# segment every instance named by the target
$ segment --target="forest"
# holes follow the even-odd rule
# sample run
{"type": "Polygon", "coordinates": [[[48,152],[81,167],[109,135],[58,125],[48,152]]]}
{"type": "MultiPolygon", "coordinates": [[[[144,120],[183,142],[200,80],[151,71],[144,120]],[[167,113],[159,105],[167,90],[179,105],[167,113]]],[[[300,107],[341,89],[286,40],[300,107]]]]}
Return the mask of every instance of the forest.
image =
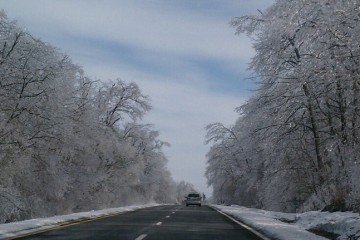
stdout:
{"type": "Polygon", "coordinates": [[[252,40],[255,53],[249,65],[256,83],[256,89],[250,99],[236,109],[239,114],[237,121],[231,126],[225,126],[221,123],[212,123],[207,126],[206,142],[211,147],[207,154],[207,164],[206,175],[209,185],[214,187],[214,201],[218,203],[243,205],[276,211],[297,212],[322,209],[329,206],[333,210],[343,210],[348,209],[360,211],[360,167],[359,163],[360,149],[360,74],[359,64],[360,58],[360,3],[356,0],[277,0],[274,4],[264,11],[259,10],[257,14],[232,18],[231,23],[237,34],[247,34],[252,40]]]}
{"type": "Polygon", "coordinates": [[[5,12],[1,10],[0,15],[0,223],[11,222],[25,219],[122,206],[129,204],[133,205],[151,202],[166,203],[180,202],[188,191],[194,190],[192,185],[183,181],[178,183],[173,180],[166,166],[167,160],[162,150],[168,143],[159,139],[159,132],[150,124],[139,123],[141,119],[151,108],[149,97],[143,94],[136,82],[127,82],[120,79],[104,81],[87,77],[81,66],[74,64],[69,56],[47,43],[40,40],[18,26],[17,22],[8,19],[5,12]]]}

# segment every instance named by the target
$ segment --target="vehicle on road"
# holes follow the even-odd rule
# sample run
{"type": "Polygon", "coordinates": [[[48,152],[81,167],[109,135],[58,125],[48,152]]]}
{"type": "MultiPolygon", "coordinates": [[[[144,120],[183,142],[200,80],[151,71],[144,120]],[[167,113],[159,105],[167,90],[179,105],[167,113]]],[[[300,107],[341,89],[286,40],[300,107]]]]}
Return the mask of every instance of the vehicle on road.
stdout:
{"type": "Polygon", "coordinates": [[[185,202],[186,206],[193,205],[199,205],[197,206],[201,207],[201,198],[200,194],[196,193],[189,193],[187,197],[186,198],[185,202]]]}

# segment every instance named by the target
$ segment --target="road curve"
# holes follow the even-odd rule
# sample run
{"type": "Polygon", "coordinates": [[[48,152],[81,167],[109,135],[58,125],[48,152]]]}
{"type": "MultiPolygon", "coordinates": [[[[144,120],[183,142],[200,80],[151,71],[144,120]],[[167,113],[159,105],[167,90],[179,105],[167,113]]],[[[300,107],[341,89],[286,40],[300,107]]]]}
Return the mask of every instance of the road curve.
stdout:
{"type": "Polygon", "coordinates": [[[207,206],[197,207],[188,207],[177,205],[168,205],[164,206],[160,206],[143,209],[114,216],[58,228],[53,230],[33,235],[24,236],[17,239],[30,239],[34,240],[41,239],[90,239],[109,240],[114,239],[119,240],[202,240],[215,239],[224,240],[263,240],[263,239],[218,212],[207,206]]]}

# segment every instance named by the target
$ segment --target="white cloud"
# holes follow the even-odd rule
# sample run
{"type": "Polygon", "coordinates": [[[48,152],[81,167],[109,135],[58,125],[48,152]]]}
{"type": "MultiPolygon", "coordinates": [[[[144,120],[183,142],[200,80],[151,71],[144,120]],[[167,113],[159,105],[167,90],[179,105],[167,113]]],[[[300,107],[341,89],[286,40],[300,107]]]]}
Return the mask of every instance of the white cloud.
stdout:
{"type": "Polygon", "coordinates": [[[13,0],[12,3],[5,2],[4,6],[16,12],[11,14],[34,26],[44,35],[52,33],[54,38],[59,35],[81,36],[85,38],[102,39],[151,52],[157,52],[182,56],[190,56],[228,60],[248,59],[253,53],[250,47],[250,40],[244,36],[234,36],[234,31],[228,23],[232,16],[209,16],[186,11],[173,9],[170,4],[151,4],[153,1],[134,1],[106,1],[112,4],[106,4],[102,1],[55,1],[43,0],[23,1],[13,0]]]}
{"type": "Polygon", "coordinates": [[[91,70],[109,78],[115,78],[120,75],[125,81],[133,81],[137,82],[144,93],[150,96],[153,109],[144,117],[144,122],[154,124],[155,128],[160,130],[160,136],[162,140],[170,142],[172,146],[164,150],[169,160],[168,167],[176,181],[185,180],[191,182],[199,189],[209,195],[211,191],[206,186],[206,180],[204,176],[206,165],[206,160],[205,156],[209,147],[204,145],[205,131],[205,125],[215,122],[221,122],[226,125],[230,125],[234,123],[238,115],[234,112],[234,108],[241,105],[246,99],[241,96],[234,96],[226,94],[220,94],[209,90],[206,81],[194,72],[189,72],[186,76],[190,79],[201,79],[198,81],[181,81],[181,79],[175,79],[169,80],[160,75],[152,75],[148,73],[129,68],[125,72],[121,69],[92,65],[91,70]]]}
{"type": "MultiPolygon", "coordinates": [[[[263,9],[275,0],[193,1],[178,1],[156,0],[146,1],[134,0],[130,1],[114,0],[16,0],[6,1],[0,0],[1,5],[11,18],[19,19],[20,24],[25,26],[36,36],[64,50],[78,63],[83,66],[87,74],[103,79],[122,77],[125,81],[136,81],[142,90],[152,98],[153,110],[145,117],[144,121],[152,123],[160,130],[162,140],[169,141],[173,146],[165,151],[169,159],[169,168],[177,181],[182,179],[194,183],[199,190],[206,189],[206,181],[203,175],[205,171],[205,157],[208,147],[203,145],[206,125],[213,122],[221,122],[227,125],[234,123],[237,116],[233,109],[242,104],[246,97],[239,94],[214,92],[211,66],[194,66],[193,61],[212,60],[218,63],[234,75],[241,75],[254,52],[251,48],[250,40],[244,36],[235,36],[234,31],[228,23],[232,17],[255,13],[258,8],[263,9]],[[130,57],[133,62],[126,58],[121,51],[112,49],[113,45],[131,50],[130,57]],[[207,7],[214,3],[218,8],[207,7]],[[147,64],[146,68],[141,63],[147,64]]],[[[225,76],[220,80],[224,85],[229,84],[225,76]]]]}

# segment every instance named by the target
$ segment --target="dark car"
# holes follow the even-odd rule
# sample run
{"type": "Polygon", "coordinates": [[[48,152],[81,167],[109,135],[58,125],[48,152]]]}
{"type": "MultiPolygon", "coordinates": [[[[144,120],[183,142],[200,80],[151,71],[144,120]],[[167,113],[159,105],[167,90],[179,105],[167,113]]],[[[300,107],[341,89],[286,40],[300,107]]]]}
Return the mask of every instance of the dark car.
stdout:
{"type": "Polygon", "coordinates": [[[201,207],[201,199],[200,194],[196,193],[189,193],[187,197],[186,198],[185,202],[186,206],[193,205],[199,205],[197,206],[201,207]]]}

